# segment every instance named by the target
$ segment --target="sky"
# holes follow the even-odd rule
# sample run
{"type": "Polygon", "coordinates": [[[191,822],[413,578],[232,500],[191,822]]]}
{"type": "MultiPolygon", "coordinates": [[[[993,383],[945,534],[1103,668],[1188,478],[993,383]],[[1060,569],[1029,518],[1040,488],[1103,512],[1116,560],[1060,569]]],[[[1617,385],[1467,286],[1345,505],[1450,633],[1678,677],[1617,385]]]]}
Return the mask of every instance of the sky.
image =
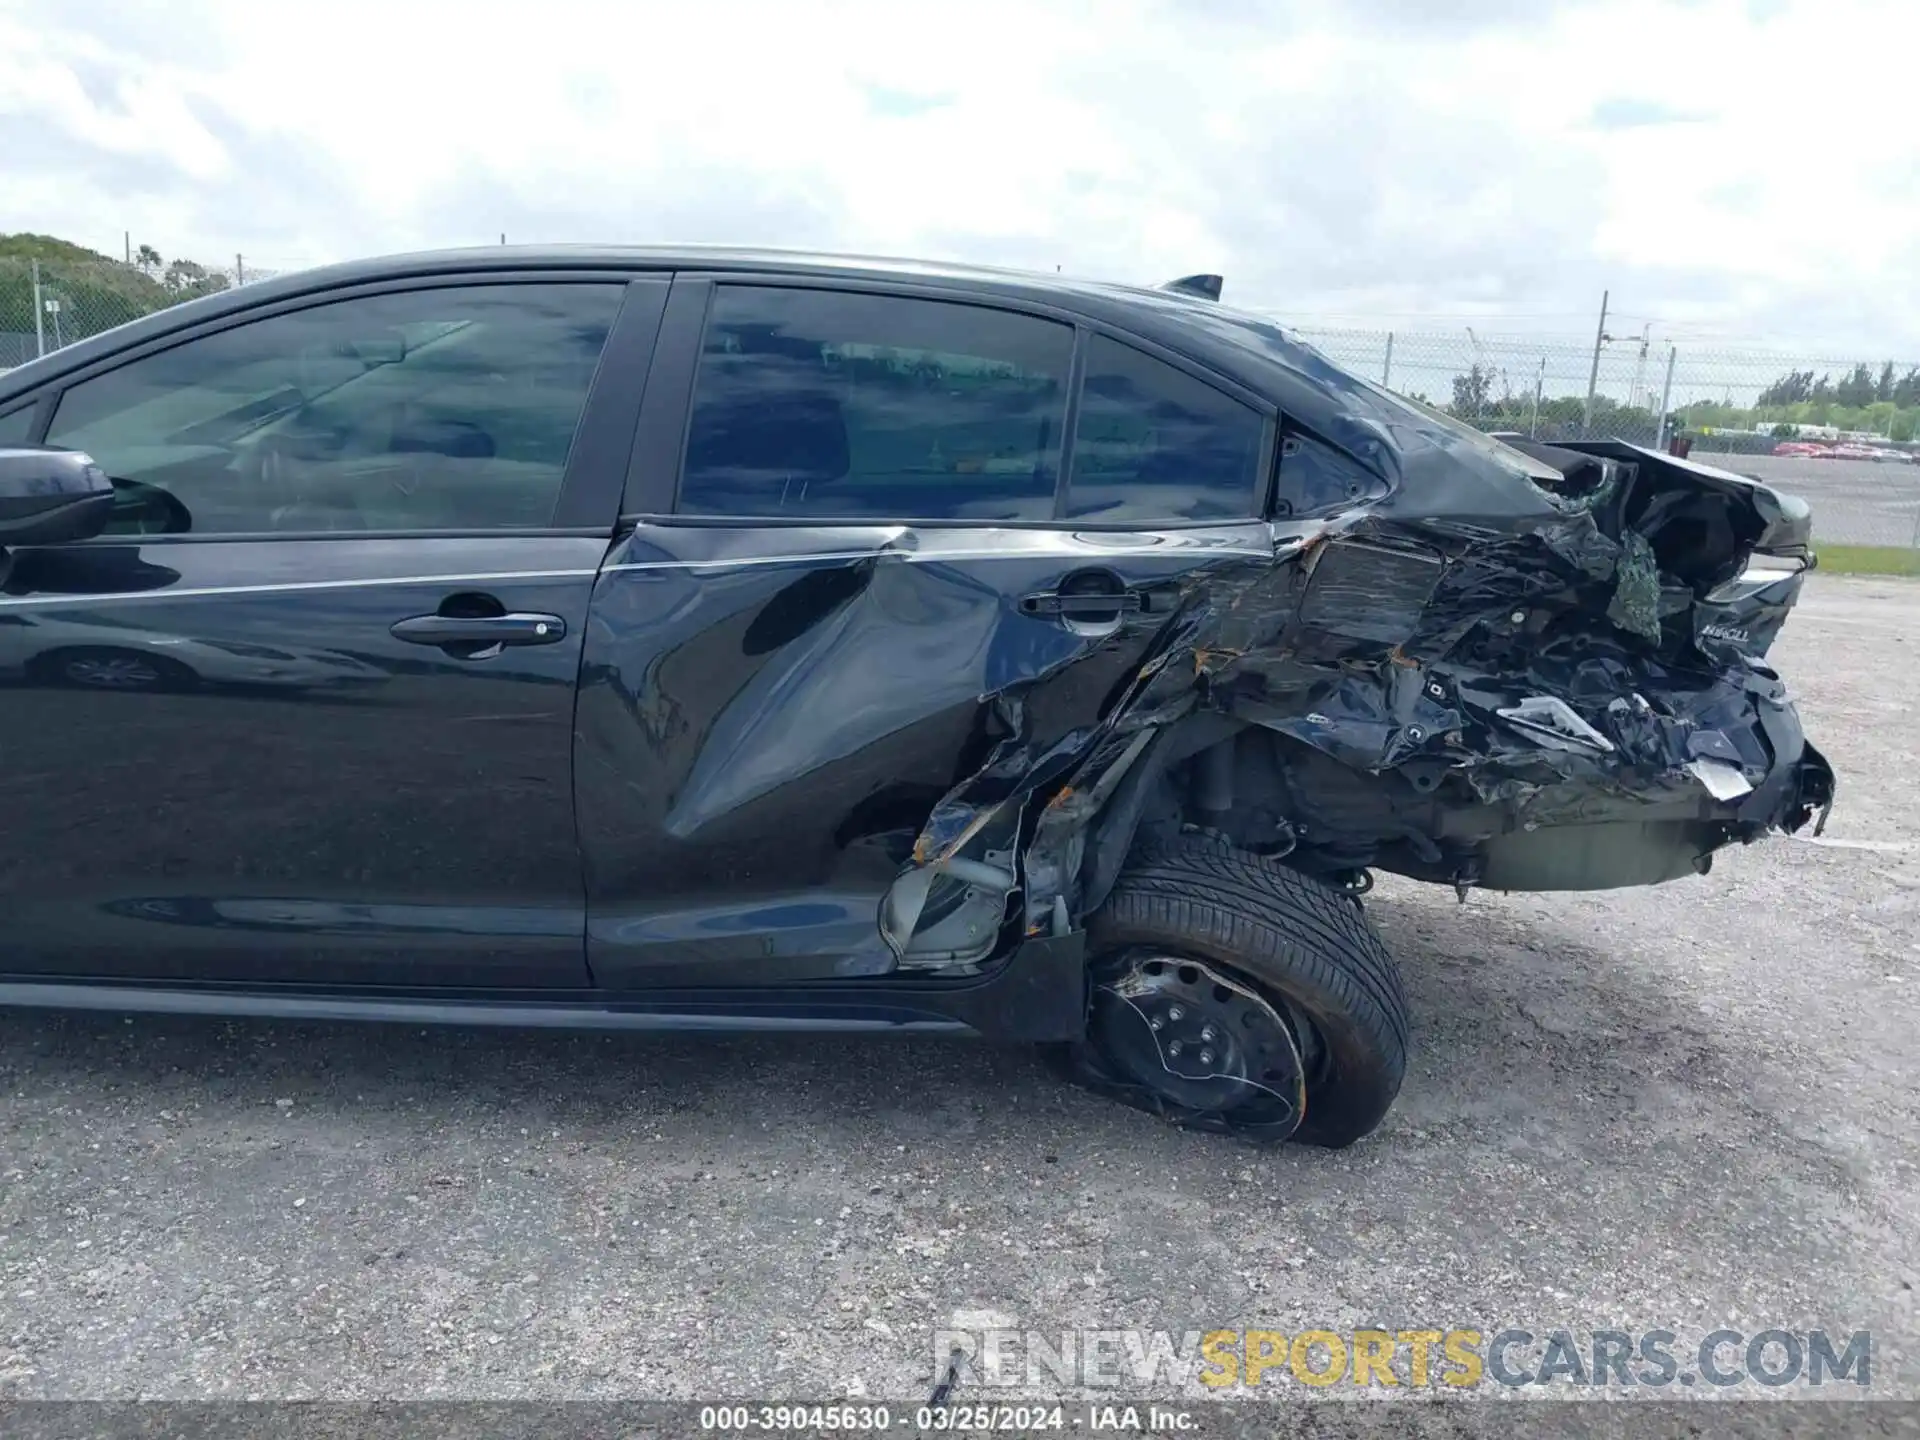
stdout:
{"type": "Polygon", "coordinates": [[[854,4],[631,0],[627,3],[235,0],[0,0],[0,231],[46,231],[118,255],[125,234],[167,256],[271,270],[417,248],[516,241],[723,242],[942,258],[1151,283],[1202,270],[1225,274],[1228,299],[1309,326],[1591,334],[1603,289],[1618,329],[1695,345],[1812,347],[1920,360],[1920,126],[1912,123],[1920,8],[1898,0],[1141,0],[854,4]]]}

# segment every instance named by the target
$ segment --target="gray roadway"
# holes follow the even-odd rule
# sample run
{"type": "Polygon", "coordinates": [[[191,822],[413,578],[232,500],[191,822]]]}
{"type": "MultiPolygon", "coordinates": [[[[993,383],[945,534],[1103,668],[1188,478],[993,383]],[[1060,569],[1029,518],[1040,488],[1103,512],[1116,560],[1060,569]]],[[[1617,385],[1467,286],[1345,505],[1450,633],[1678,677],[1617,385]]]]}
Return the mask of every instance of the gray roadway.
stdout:
{"type": "Polygon", "coordinates": [[[1711,454],[1696,447],[1691,456],[1705,464],[1752,476],[1806,500],[1813,509],[1816,541],[1910,547],[1920,546],[1920,464],[1711,454]]]}

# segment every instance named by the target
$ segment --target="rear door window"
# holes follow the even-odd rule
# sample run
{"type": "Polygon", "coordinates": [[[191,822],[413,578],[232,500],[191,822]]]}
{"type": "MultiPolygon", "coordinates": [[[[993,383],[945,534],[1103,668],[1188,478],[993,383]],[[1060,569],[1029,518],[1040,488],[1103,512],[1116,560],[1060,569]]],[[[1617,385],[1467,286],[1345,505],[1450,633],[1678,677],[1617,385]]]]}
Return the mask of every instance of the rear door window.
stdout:
{"type": "Polygon", "coordinates": [[[1074,447],[1067,515],[1081,520],[1143,524],[1240,518],[1258,514],[1257,478],[1265,425],[1261,414],[1195,376],[1118,341],[1098,334],[1091,337],[1074,447]]]}
{"type": "Polygon", "coordinates": [[[1053,516],[1074,335],[1067,325],[978,305],[816,289],[721,285],[715,293],[702,346],[678,506],[680,513],[711,516],[880,518],[896,520],[1041,521],[1053,516]]]}

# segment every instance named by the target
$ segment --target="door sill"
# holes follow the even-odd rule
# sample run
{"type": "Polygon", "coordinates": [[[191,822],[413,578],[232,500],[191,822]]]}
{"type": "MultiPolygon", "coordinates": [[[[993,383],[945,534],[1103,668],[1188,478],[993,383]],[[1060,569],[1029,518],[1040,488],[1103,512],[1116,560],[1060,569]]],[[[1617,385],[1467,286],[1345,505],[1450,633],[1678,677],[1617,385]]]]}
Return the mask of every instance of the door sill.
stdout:
{"type": "Polygon", "coordinates": [[[0,977],[0,1007],[277,1019],[669,1033],[787,1033],[960,1034],[1000,1040],[1046,1042],[1080,1039],[1085,1029],[1085,992],[1081,934],[1028,942],[990,975],[965,982],[915,981],[894,976],[807,986],[662,991],[574,992],[559,997],[528,992],[468,993],[280,986],[251,988],[219,983],[164,985],[116,980],[57,981],[39,977],[0,977]]]}

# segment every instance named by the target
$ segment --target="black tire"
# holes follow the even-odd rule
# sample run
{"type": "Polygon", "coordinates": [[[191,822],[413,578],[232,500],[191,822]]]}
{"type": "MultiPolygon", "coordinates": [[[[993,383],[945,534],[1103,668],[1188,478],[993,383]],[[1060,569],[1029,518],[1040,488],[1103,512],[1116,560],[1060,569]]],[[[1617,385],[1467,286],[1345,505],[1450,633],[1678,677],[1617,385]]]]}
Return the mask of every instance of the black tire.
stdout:
{"type": "Polygon", "coordinates": [[[1349,1145],[1377,1128],[1398,1094],[1405,1073],[1409,1031],[1408,1008],[1397,967],[1355,898],[1318,881],[1211,840],[1189,839],[1143,850],[1132,858],[1104,906],[1089,920],[1089,951],[1097,968],[1101,956],[1141,947],[1188,956],[1232,971],[1315,1029],[1320,1055],[1308,1072],[1306,1113],[1291,1138],[1332,1149],[1349,1145]]]}

